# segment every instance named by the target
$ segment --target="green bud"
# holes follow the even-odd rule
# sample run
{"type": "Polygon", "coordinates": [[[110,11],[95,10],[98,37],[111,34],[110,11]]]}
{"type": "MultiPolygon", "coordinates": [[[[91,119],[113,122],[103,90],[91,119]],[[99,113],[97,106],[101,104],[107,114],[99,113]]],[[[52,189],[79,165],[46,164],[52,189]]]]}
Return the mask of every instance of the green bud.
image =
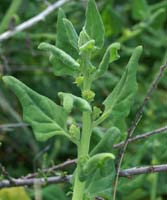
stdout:
{"type": "Polygon", "coordinates": [[[82,87],[84,78],[83,76],[78,76],[80,77],[77,77],[74,83],[79,87],[82,87]]]}
{"type": "Polygon", "coordinates": [[[80,139],[80,128],[74,124],[71,124],[69,128],[69,132],[71,136],[71,138],[75,140],[75,141],[79,141],[80,139]]]}
{"type": "Polygon", "coordinates": [[[102,112],[101,109],[95,106],[93,108],[93,113],[92,114],[93,120],[95,120],[99,117],[102,112]]]}
{"type": "Polygon", "coordinates": [[[82,97],[88,101],[89,102],[93,101],[95,96],[95,93],[91,90],[84,90],[82,94],[82,97]]]}

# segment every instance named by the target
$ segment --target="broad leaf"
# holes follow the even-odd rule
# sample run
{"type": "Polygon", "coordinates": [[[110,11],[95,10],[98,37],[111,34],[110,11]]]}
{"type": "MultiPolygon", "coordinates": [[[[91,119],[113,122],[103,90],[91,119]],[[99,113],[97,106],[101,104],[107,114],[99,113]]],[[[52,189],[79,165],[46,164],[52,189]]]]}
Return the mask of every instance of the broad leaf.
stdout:
{"type": "Polygon", "coordinates": [[[105,106],[105,110],[101,118],[107,118],[111,113],[113,117],[117,117],[124,118],[129,114],[130,108],[132,104],[135,93],[136,93],[137,87],[136,75],[138,64],[139,59],[142,52],[142,47],[140,46],[138,46],[134,51],[129,61],[125,71],[123,75],[118,83],[111,93],[106,99],[103,103],[105,106]]]}
{"type": "Polygon", "coordinates": [[[70,75],[76,77],[79,72],[79,63],[74,60],[71,56],[64,51],[58,48],[57,47],[47,43],[41,43],[38,47],[39,49],[49,51],[51,53],[50,60],[53,65],[53,69],[55,74],[58,75],[62,76],[63,75],[70,75]]]}
{"type": "Polygon", "coordinates": [[[119,53],[118,55],[118,51],[120,48],[120,44],[118,43],[114,43],[110,45],[106,51],[101,62],[97,71],[95,75],[96,78],[98,78],[98,77],[103,75],[107,70],[109,64],[115,61],[120,58],[119,53]]]}
{"type": "Polygon", "coordinates": [[[112,187],[115,176],[115,170],[114,161],[112,160],[108,160],[100,167],[102,168],[96,168],[88,178],[86,179],[85,184],[86,185],[85,192],[85,196],[89,199],[95,199],[95,197],[101,197],[107,200],[113,199],[112,198],[112,187]]]}
{"type": "Polygon", "coordinates": [[[112,153],[100,153],[95,155],[94,155],[88,159],[86,163],[81,163],[81,165],[83,165],[80,172],[79,176],[81,181],[85,181],[98,167],[101,170],[103,166],[108,160],[112,160],[116,158],[115,157],[112,153]]]}
{"type": "MultiPolygon", "coordinates": [[[[67,33],[67,28],[69,32],[69,27],[66,27],[66,23],[64,23],[64,19],[66,19],[66,17],[63,10],[60,8],[58,13],[57,28],[56,42],[56,46],[64,51],[75,58],[76,60],[78,57],[78,52],[76,48],[71,44],[71,40],[74,40],[71,38],[70,40],[69,36],[70,36],[68,31],[67,33]]],[[[70,26],[72,25],[71,23],[70,26]]],[[[69,23],[68,24],[69,26],[69,23]]]]}
{"type": "Polygon", "coordinates": [[[100,141],[93,149],[90,154],[91,156],[96,154],[99,153],[109,152],[113,152],[113,147],[114,143],[117,143],[119,141],[121,134],[119,129],[115,127],[110,128],[104,135],[103,133],[103,137],[100,141]]]}
{"type": "Polygon", "coordinates": [[[89,0],[86,12],[86,18],[85,27],[86,31],[91,38],[95,40],[95,45],[99,48],[101,48],[103,46],[104,38],[104,26],[100,15],[97,9],[95,2],[95,0],[89,0]]]}
{"type": "Polygon", "coordinates": [[[13,91],[20,101],[23,109],[23,119],[32,126],[32,128],[37,139],[37,140],[41,141],[45,141],[53,136],[58,135],[64,135],[68,137],[69,138],[70,136],[65,132],[66,128],[67,114],[65,110],[60,106],[55,103],[48,98],[39,94],[28,87],[20,81],[15,78],[11,76],[5,76],[4,75],[3,80],[8,87],[13,91]]]}

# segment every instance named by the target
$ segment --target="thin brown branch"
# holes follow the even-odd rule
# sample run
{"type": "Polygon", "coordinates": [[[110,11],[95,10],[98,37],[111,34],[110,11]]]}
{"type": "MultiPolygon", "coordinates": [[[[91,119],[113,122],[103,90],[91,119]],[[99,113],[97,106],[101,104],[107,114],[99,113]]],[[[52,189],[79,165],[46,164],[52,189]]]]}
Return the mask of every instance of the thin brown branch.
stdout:
{"type": "Polygon", "coordinates": [[[140,167],[136,167],[124,170],[121,170],[119,173],[119,177],[130,177],[136,175],[144,174],[153,173],[163,172],[167,172],[167,164],[162,164],[164,165],[156,165],[150,166],[140,167]]]}
{"type": "Polygon", "coordinates": [[[54,3],[49,5],[46,9],[39,14],[26,21],[21,24],[17,26],[12,30],[9,30],[1,34],[0,35],[0,41],[2,41],[8,39],[17,33],[29,28],[33,26],[39,22],[44,20],[46,17],[47,16],[53,12],[53,11],[69,1],[71,0],[59,0],[54,3]]]}
{"type": "MultiPolygon", "coordinates": [[[[53,172],[57,170],[60,170],[72,165],[76,164],[76,159],[72,159],[74,160],[68,160],[63,163],[62,163],[58,165],[56,165],[52,167],[40,170],[40,172],[45,173],[49,173],[53,172]]],[[[39,173],[38,172],[34,172],[36,173],[28,174],[29,175],[22,177],[24,178],[28,178],[26,179],[37,177],[39,173]]]]}
{"type": "MultiPolygon", "coordinates": [[[[165,127],[162,127],[158,129],[153,130],[145,133],[140,133],[136,136],[129,139],[128,142],[129,143],[130,143],[143,139],[147,138],[154,135],[164,133],[166,130],[167,132],[167,126],[163,126],[165,127]]],[[[22,127],[29,126],[28,124],[21,122],[23,123],[17,123],[1,124],[0,127],[0,131],[10,131],[14,128],[18,128],[22,127]]],[[[123,141],[119,143],[113,145],[114,148],[119,148],[123,146],[125,142],[126,141],[123,141]]],[[[67,160],[65,163],[68,162],[67,160]]],[[[63,162],[62,164],[64,164],[63,162]]]]}
{"type": "MultiPolygon", "coordinates": [[[[165,126],[158,129],[155,129],[155,130],[140,134],[139,134],[136,136],[129,139],[128,138],[128,143],[131,143],[139,140],[144,139],[156,134],[160,134],[165,132],[166,130],[167,132],[167,126],[165,126]]],[[[113,147],[115,148],[119,148],[123,146],[125,143],[125,141],[123,141],[119,143],[114,145],[113,147]]]]}
{"type": "Polygon", "coordinates": [[[57,176],[45,178],[38,178],[24,179],[18,178],[20,179],[13,179],[12,183],[10,180],[4,180],[0,181],[0,188],[14,187],[23,186],[30,186],[36,184],[42,185],[51,184],[65,183],[70,181],[71,175],[68,175],[64,176],[57,176]]]}
{"type": "Polygon", "coordinates": [[[138,111],[135,116],[134,120],[131,125],[129,129],[128,130],[126,139],[123,146],[122,147],[118,155],[116,163],[116,175],[115,182],[113,190],[113,200],[117,199],[116,198],[117,185],[118,185],[119,174],[121,167],[124,155],[128,145],[129,141],[129,140],[132,136],[139,122],[142,117],[143,112],[144,108],[148,102],[153,92],[156,88],[158,83],[162,76],[167,66],[167,60],[160,68],[160,70],[153,81],[149,88],[143,101],[138,110],[138,111]]]}
{"type": "MultiPolygon", "coordinates": [[[[70,182],[72,175],[67,175],[63,176],[55,176],[44,178],[29,178],[31,179],[25,178],[21,178],[9,180],[4,180],[0,181],[0,188],[12,187],[23,186],[30,186],[34,184],[44,185],[49,184],[67,183],[70,182]]],[[[152,166],[138,167],[122,170],[119,173],[119,177],[124,177],[129,178],[135,175],[146,174],[150,173],[167,172],[167,164],[162,164],[164,165],[156,165],[152,166]]]]}

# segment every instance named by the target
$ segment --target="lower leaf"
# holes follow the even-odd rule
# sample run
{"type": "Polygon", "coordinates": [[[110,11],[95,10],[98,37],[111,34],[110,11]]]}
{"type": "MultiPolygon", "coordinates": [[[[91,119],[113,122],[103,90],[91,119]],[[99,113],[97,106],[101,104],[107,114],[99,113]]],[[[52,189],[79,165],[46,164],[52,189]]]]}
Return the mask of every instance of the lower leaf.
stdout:
{"type": "Polygon", "coordinates": [[[23,116],[24,120],[32,126],[34,132],[37,139],[37,140],[41,141],[45,141],[51,137],[57,135],[62,135],[67,136],[69,139],[70,137],[66,132],[66,128],[67,114],[65,110],[60,106],[55,103],[48,98],[39,94],[28,87],[20,81],[15,78],[11,76],[5,76],[4,75],[3,80],[8,87],[13,91],[20,101],[23,109],[23,116]]]}

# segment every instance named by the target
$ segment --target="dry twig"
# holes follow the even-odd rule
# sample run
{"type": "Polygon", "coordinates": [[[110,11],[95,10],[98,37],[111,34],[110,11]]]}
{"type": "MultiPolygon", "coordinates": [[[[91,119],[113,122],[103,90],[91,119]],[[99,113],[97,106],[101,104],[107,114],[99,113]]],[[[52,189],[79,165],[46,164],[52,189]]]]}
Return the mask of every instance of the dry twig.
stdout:
{"type": "MultiPolygon", "coordinates": [[[[165,133],[163,132],[167,131],[167,126],[165,126],[158,129],[155,129],[155,130],[140,134],[139,134],[136,136],[128,139],[128,143],[131,143],[137,141],[141,139],[144,139],[153,135],[158,134],[165,133]]],[[[119,143],[114,145],[113,147],[115,148],[119,148],[125,144],[125,141],[123,141],[119,143]]]]}
{"type": "MultiPolygon", "coordinates": [[[[12,179],[12,181],[8,180],[4,180],[0,181],[0,188],[12,187],[25,186],[30,186],[34,184],[44,185],[47,184],[53,184],[64,183],[68,183],[70,180],[72,176],[73,175],[67,175],[63,176],[56,176],[44,178],[29,178],[31,179],[26,178],[12,179]]],[[[165,165],[159,165],[142,167],[126,169],[119,172],[119,177],[124,177],[128,178],[133,176],[136,175],[151,173],[163,172],[167,172],[167,164],[163,164],[165,165]]],[[[26,177],[28,177],[27,175],[26,177]]]]}
{"type": "Polygon", "coordinates": [[[33,26],[39,22],[45,19],[47,15],[48,15],[53,12],[53,11],[69,1],[71,0],[60,0],[58,1],[57,1],[53,4],[51,4],[43,11],[41,13],[17,26],[12,30],[9,30],[1,34],[0,35],[0,41],[2,41],[8,39],[17,33],[29,28],[33,26]]]}
{"type": "Polygon", "coordinates": [[[129,142],[129,140],[132,136],[139,122],[142,117],[144,107],[145,107],[149,100],[158,83],[164,72],[164,71],[167,67],[167,60],[160,68],[160,70],[153,81],[149,88],[143,101],[138,110],[138,111],[135,116],[134,120],[131,125],[127,133],[127,136],[123,146],[122,147],[118,155],[116,165],[116,175],[114,187],[113,192],[113,200],[117,199],[116,198],[116,192],[118,183],[119,175],[123,158],[129,142]]]}
{"type": "MultiPolygon", "coordinates": [[[[66,167],[76,164],[76,159],[72,159],[74,160],[68,160],[62,163],[49,168],[43,169],[40,171],[43,173],[50,173],[55,171],[58,170],[64,169],[66,167]]],[[[39,173],[38,172],[34,172],[36,173],[28,174],[28,175],[23,177],[24,179],[27,178],[27,179],[37,177],[39,173]]]]}

